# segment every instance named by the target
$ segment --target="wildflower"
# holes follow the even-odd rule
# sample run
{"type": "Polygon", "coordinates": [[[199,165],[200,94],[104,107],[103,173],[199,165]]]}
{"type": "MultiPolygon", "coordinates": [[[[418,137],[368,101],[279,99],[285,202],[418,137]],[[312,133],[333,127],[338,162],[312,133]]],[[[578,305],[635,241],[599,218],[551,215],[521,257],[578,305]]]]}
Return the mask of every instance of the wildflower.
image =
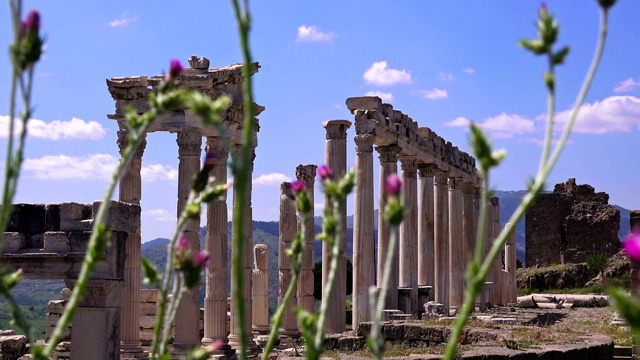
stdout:
{"type": "Polygon", "coordinates": [[[318,167],[317,172],[318,176],[323,180],[330,180],[333,175],[333,170],[329,167],[326,165],[320,165],[322,166],[318,167]]]}
{"type": "Polygon", "coordinates": [[[385,190],[388,196],[398,196],[400,193],[402,185],[402,183],[397,174],[391,174],[386,178],[385,183],[385,190]]]}
{"type": "Polygon", "coordinates": [[[194,257],[194,264],[198,267],[208,267],[210,264],[210,256],[209,252],[205,250],[200,250],[202,251],[197,252],[194,257]]]}
{"type": "Polygon", "coordinates": [[[212,167],[214,164],[215,160],[219,158],[219,156],[213,151],[208,151],[205,156],[204,163],[204,167],[212,167]]]}
{"type": "Polygon", "coordinates": [[[635,262],[640,262],[640,228],[635,228],[633,232],[626,237],[623,244],[625,251],[631,260],[635,262]]]}
{"type": "Polygon", "coordinates": [[[170,63],[170,69],[168,75],[168,80],[174,80],[180,75],[183,70],[183,68],[179,60],[175,59],[172,59],[170,63]]]}
{"type": "Polygon", "coordinates": [[[185,234],[182,234],[175,246],[177,251],[184,251],[188,250],[189,245],[189,241],[185,234]]]}
{"type": "Polygon", "coordinates": [[[15,44],[11,45],[11,53],[16,64],[18,64],[20,70],[23,71],[29,67],[34,65],[40,58],[42,54],[44,41],[39,35],[40,23],[40,13],[36,10],[31,10],[25,19],[21,22],[18,36],[18,40],[15,44]]]}
{"type": "Polygon", "coordinates": [[[22,37],[26,35],[28,36],[33,33],[37,34],[39,30],[40,26],[40,16],[38,10],[32,9],[27,16],[25,20],[22,21],[21,26],[21,33],[22,37]]]}
{"type": "Polygon", "coordinates": [[[301,192],[305,190],[305,186],[303,182],[299,180],[294,180],[296,181],[291,182],[291,189],[294,195],[298,196],[301,192]]]}

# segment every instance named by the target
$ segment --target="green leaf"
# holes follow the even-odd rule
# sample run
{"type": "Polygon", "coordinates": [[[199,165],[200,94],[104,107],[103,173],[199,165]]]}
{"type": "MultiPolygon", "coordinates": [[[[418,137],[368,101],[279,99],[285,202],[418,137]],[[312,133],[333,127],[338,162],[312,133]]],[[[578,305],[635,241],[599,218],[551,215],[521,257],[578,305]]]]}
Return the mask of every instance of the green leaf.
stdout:
{"type": "Polygon", "coordinates": [[[564,61],[570,50],[569,46],[565,46],[560,50],[554,54],[553,54],[552,58],[552,62],[554,65],[558,65],[563,64],[564,61]]]}
{"type": "Polygon", "coordinates": [[[148,284],[157,285],[158,285],[158,271],[155,265],[145,257],[141,257],[141,262],[143,270],[145,277],[144,282],[148,284]]]}
{"type": "Polygon", "coordinates": [[[534,53],[534,54],[539,55],[546,53],[547,49],[547,48],[543,42],[539,40],[532,40],[522,39],[518,41],[520,45],[521,46],[529,50],[534,53]]]}
{"type": "Polygon", "coordinates": [[[640,332],[640,300],[630,295],[620,288],[614,288],[609,291],[609,294],[613,301],[618,313],[622,315],[636,334],[640,332]]]}

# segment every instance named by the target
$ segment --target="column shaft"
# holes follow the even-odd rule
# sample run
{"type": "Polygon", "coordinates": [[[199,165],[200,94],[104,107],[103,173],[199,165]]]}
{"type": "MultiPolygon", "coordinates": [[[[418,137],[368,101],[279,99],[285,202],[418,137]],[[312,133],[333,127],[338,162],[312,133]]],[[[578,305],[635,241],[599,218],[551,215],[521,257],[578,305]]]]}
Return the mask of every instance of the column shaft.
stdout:
{"type": "MultiPolygon", "coordinates": [[[[492,272],[493,276],[492,299],[492,303],[497,305],[502,303],[502,269],[504,248],[502,250],[494,262],[492,272]]],[[[491,234],[490,241],[487,241],[490,249],[497,238],[501,230],[499,214],[499,198],[493,196],[490,200],[490,213],[491,213],[489,226],[491,229],[491,234]]]]}
{"type": "MultiPolygon", "coordinates": [[[[375,147],[379,155],[380,164],[379,177],[379,199],[378,222],[378,257],[376,276],[378,277],[376,282],[378,289],[382,289],[382,281],[384,270],[384,264],[389,245],[390,235],[390,227],[384,218],[384,211],[387,201],[387,195],[385,189],[385,183],[386,179],[389,175],[397,173],[397,156],[401,150],[398,146],[392,145],[391,146],[375,147]]],[[[398,309],[399,264],[399,258],[398,243],[396,245],[391,266],[391,270],[387,292],[385,296],[385,309],[398,309]]]]}
{"type": "Polygon", "coordinates": [[[516,259],[516,233],[515,229],[511,223],[507,223],[504,228],[512,231],[507,241],[505,252],[505,268],[508,275],[508,282],[507,289],[506,293],[504,297],[507,303],[515,303],[517,299],[516,300],[517,282],[517,275],[516,271],[517,266],[516,259]]]}
{"type": "Polygon", "coordinates": [[[463,249],[463,253],[462,258],[463,264],[461,267],[464,279],[464,285],[466,289],[466,276],[468,272],[468,267],[474,255],[476,239],[475,236],[475,220],[474,197],[475,189],[472,183],[463,183],[462,193],[463,217],[462,229],[463,249]]]}
{"type": "Polygon", "coordinates": [[[374,222],[373,161],[373,151],[374,135],[356,135],[354,139],[356,144],[356,160],[355,165],[357,174],[354,193],[354,216],[353,239],[353,293],[352,297],[353,321],[353,329],[356,329],[360,322],[371,321],[371,310],[369,306],[369,287],[375,286],[375,255],[374,222]]]}
{"type": "Polygon", "coordinates": [[[450,292],[449,307],[455,307],[459,310],[462,305],[464,296],[464,248],[465,246],[463,236],[463,210],[462,187],[461,179],[450,177],[448,181],[449,190],[448,197],[449,202],[448,206],[449,218],[448,226],[449,252],[449,286],[450,292]]]}
{"type": "MultiPolygon", "coordinates": [[[[179,217],[187,203],[192,183],[193,176],[199,172],[202,140],[202,136],[198,133],[194,132],[179,132],[177,135],[177,142],[179,150],[178,189],[177,216],[179,217]]],[[[175,324],[175,339],[173,345],[176,352],[181,353],[194,347],[200,345],[201,341],[199,333],[199,288],[195,288],[188,291],[183,297],[178,309],[175,324]]],[[[189,239],[189,247],[194,255],[200,248],[198,236],[199,230],[199,219],[197,220],[190,220],[184,225],[183,234],[189,239]]]]}
{"type": "MultiPolygon", "coordinates": [[[[228,350],[227,308],[228,286],[228,261],[227,257],[228,245],[228,232],[227,228],[228,218],[228,209],[226,196],[207,204],[207,225],[206,248],[210,254],[211,260],[206,272],[206,290],[204,302],[204,337],[202,341],[203,345],[208,345],[220,339],[228,350]]],[[[217,155],[215,159],[207,159],[212,162],[210,173],[215,179],[217,184],[225,184],[227,180],[227,163],[229,151],[222,138],[208,137],[206,144],[206,151],[217,155]]]]}
{"type": "Polygon", "coordinates": [[[254,334],[268,334],[270,329],[269,323],[268,304],[268,290],[269,286],[268,279],[268,247],[264,244],[258,244],[254,246],[254,259],[255,267],[252,276],[252,329],[254,334]]]}
{"type": "MultiPolygon", "coordinates": [[[[418,230],[418,286],[433,286],[434,282],[434,181],[433,177],[437,168],[436,164],[424,164],[418,166],[420,185],[419,193],[418,212],[419,225],[418,230]]],[[[429,298],[434,296],[432,291],[429,298]]]]}
{"type": "MultiPolygon", "coordinates": [[[[285,251],[290,248],[296,235],[297,229],[296,222],[297,224],[295,198],[292,191],[290,182],[281,182],[280,203],[279,234],[279,250],[278,254],[279,276],[279,287],[278,306],[282,304],[286,292],[292,280],[291,264],[291,260],[285,251]]],[[[282,327],[279,332],[283,335],[298,337],[300,334],[298,330],[296,318],[293,312],[293,308],[297,303],[296,293],[295,292],[285,309],[282,327]]]]}
{"type": "MultiPolygon", "coordinates": [[[[339,215],[345,225],[340,236],[340,252],[337,272],[330,298],[328,299],[323,298],[323,301],[328,301],[328,313],[333,315],[327,318],[326,329],[327,334],[344,332],[346,327],[346,203],[343,203],[343,212],[339,215]]],[[[333,171],[334,179],[339,179],[343,177],[346,172],[346,131],[351,126],[351,122],[346,120],[333,120],[322,123],[326,131],[325,162],[333,171]]],[[[323,242],[322,253],[322,287],[325,288],[327,283],[331,259],[331,250],[327,242],[323,242]]],[[[325,196],[324,208],[326,209],[334,207],[325,196]]]]}
{"type": "MultiPolygon", "coordinates": [[[[314,249],[315,237],[314,208],[312,207],[306,221],[306,233],[302,234],[305,240],[305,247],[303,255],[302,266],[300,277],[298,284],[297,293],[298,306],[303,309],[311,313],[315,313],[314,282],[313,270],[315,265],[315,254],[314,249]]],[[[311,203],[314,204],[314,185],[317,166],[310,164],[305,165],[298,165],[296,168],[296,178],[304,183],[311,203]]],[[[301,221],[303,217],[299,217],[298,222],[298,232],[302,231],[301,221]]]]}
{"type": "Polygon", "coordinates": [[[400,227],[400,245],[399,250],[400,262],[399,260],[400,268],[399,287],[404,288],[411,288],[410,297],[410,307],[407,309],[399,309],[408,313],[417,314],[418,294],[417,263],[417,239],[418,233],[417,224],[418,220],[417,197],[417,164],[415,158],[404,158],[400,157],[401,163],[403,187],[402,195],[405,215],[400,227]]]}
{"type": "Polygon", "coordinates": [[[434,291],[435,301],[448,307],[449,303],[449,267],[448,244],[448,199],[447,174],[438,170],[435,175],[434,180],[434,193],[435,191],[434,202],[435,221],[434,230],[434,246],[435,268],[434,275],[435,279],[434,284],[434,291]]]}

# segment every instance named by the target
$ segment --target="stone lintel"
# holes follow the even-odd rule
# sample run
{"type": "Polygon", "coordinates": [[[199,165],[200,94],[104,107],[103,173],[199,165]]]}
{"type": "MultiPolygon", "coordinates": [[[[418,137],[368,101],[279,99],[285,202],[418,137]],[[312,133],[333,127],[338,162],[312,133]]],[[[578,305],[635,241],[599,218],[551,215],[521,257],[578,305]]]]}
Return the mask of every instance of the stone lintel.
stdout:
{"type": "Polygon", "coordinates": [[[347,107],[351,113],[355,113],[356,110],[367,110],[371,109],[380,110],[382,109],[382,101],[380,97],[376,96],[363,96],[361,97],[350,97],[346,99],[345,103],[347,107]]]}

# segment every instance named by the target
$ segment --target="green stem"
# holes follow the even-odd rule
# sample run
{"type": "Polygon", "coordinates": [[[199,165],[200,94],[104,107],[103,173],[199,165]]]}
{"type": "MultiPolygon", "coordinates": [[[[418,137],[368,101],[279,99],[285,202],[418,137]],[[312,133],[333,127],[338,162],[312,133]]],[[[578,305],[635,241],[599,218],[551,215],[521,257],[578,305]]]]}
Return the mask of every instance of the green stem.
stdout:
{"type": "MultiPolygon", "coordinates": [[[[602,10],[600,31],[596,50],[590,67],[576,101],[565,129],[554,151],[535,179],[530,189],[508,221],[508,223],[517,224],[532,204],[538,193],[542,191],[544,183],[557,161],[569,137],[582,104],[590,87],[602,56],[606,39],[608,14],[607,10],[602,10]]],[[[453,359],[456,347],[461,335],[464,326],[468,320],[472,307],[485,279],[502,249],[511,232],[516,227],[511,227],[501,232],[498,236],[481,266],[477,275],[471,282],[462,311],[455,324],[443,359],[453,359]]],[[[478,236],[485,236],[480,228],[478,236]]],[[[480,223],[480,226],[485,222],[483,218],[480,223]]],[[[479,255],[476,251],[476,260],[479,255]]]]}
{"type": "Polygon", "coordinates": [[[321,354],[323,347],[326,318],[329,303],[331,296],[341,254],[341,242],[343,241],[342,236],[344,226],[343,211],[345,199],[344,198],[340,198],[333,201],[334,214],[337,214],[338,218],[338,223],[336,229],[336,234],[333,245],[331,249],[331,259],[329,271],[323,293],[323,300],[321,304],[313,347],[313,353],[317,358],[321,354]]]}
{"type": "Polygon", "coordinates": [[[373,351],[374,359],[381,359],[383,354],[383,349],[384,339],[380,339],[380,326],[381,318],[384,308],[384,304],[389,282],[391,275],[391,271],[395,249],[397,242],[399,229],[398,225],[392,225],[390,231],[390,238],[385,259],[381,290],[378,295],[377,302],[373,316],[373,323],[371,331],[371,337],[374,341],[373,346],[373,351]]]}
{"type": "Polygon", "coordinates": [[[272,325],[268,340],[263,352],[262,359],[267,360],[274,347],[279,334],[278,333],[283,320],[287,305],[293,295],[296,291],[299,277],[301,270],[302,255],[305,249],[306,241],[306,223],[309,215],[305,213],[301,217],[300,221],[301,227],[300,234],[303,236],[296,236],[294,242],[301,241],[301,247],[294,243],[291,248],[296,249],[301,249],[299,253],[294,253],[291,258],[292,262],[292,269],[291,267],[292,278],[286,291],[281,304],[278,307],[272,318],[271,323],[272,325]]]}
{"type": "Polygon", "coordinates": [[[552,60],[552,56],[551,49],[548,54],[549,66],[549,72],[550,76],[553,80],[552,86],[547,85],[548,90],[547,103],[547,118],[545,138],[538,173],[540,173],[548,160],[549,152],[551,147],[552,141],[554,123],[555,107],[555,67],[552,60]]]}

